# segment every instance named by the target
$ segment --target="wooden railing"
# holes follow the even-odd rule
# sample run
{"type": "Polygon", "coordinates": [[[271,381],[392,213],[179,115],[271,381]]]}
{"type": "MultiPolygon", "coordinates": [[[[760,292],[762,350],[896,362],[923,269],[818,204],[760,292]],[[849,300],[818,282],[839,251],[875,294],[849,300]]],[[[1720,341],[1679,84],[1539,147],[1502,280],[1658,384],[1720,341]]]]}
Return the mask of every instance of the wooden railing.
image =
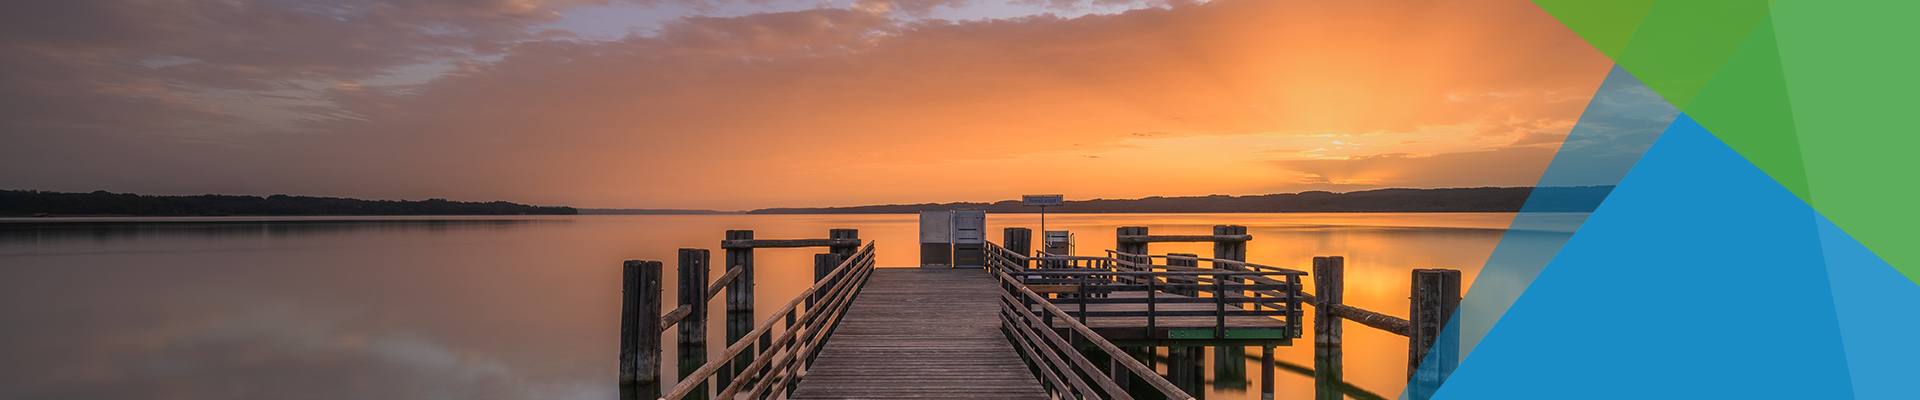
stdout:
{"type": "Polygon", "coordinates": [[[1033,366],[1044,387],[1057,398],[1100,399],[1132,399],[1126,386],[1130,375],[1138,376],[1169,399],[1194,399],[1189,394],[1093,331],[1028,287],[1018,275],[1031,271],[1027,266],[1032,258],[1014,253],[990,242],[985,245],[989,261],[987,267],[999,280],[1002,291],[1002,321],[1009,337],[1033,366]],[[1085,342],[1106,353],[1109,359],[1108,370],[1102,371],[1080,352],[1085,342]],[[1065,337],[1051,326],[1055,317],[1066,323],[1065,337]],[[1043,313],[1035,314],[1034,305],[1039,305],[1043,313]]]}
{"type": "Polygon", "coordinates": [[[704,393],[694,393],[720,371],[743,369],[743,374],[733,377],[730,384],[720,390],[717,399],[735,399],[744,393],[746,399],[766,399],[790,390],[806,369],[813,356],[817,355],[839,320],[872,274],[875,261],[873,244],[869,242],[812,286],[803,291],[786,305],[772,314],[736,343],[684,378],[660,399],[677,400],[689,397],[704,397],[704,393]],[[752,354],[752,363],[739,369],[731,365],[742,354],[752,354]],[[756,353],[747,353],[756,342],[762,343],[756,353]]]}

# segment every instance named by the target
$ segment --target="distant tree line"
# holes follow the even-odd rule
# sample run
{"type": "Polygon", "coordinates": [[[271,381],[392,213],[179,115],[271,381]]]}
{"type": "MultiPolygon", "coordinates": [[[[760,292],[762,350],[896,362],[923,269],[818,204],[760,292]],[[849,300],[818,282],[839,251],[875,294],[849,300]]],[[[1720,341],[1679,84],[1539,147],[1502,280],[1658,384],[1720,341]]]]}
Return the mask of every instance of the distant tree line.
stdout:
{"type": "Polygon", "coordinates": [[[366,200],[345,198],[276,195],[265,197],[230,195],[154,196],[98,191],[90,193],[72,193],[22,190],[0,190],[0,216],[64,215],[198,216],[241,216],[248,215],[271,216],[378,215],[571,215],[579,213],[573,207],[541,207],[500,201],[490,202],[465,202],[434,199],[419,201],[366,200]]]}
{"type": "MultiPolygon", "coordinates": [[[[1240,196],[1217,195],[1192,197],[1152,197],[1128,200],[1098,199],[1066,202],[1063,206],[1047,207],[1049,213],[1218,213],[1327,212],[1519,212],[1533,196],[1530,212],[1592,212],[1614,186],[1583,186],[1579,187],[1503,187],[1428,189],[1386,189],[1340,193],[1312,191],[1298,193],[1240,196]]],[[[752,210],[749,214],[865,214],[916,213],[922,211],[981,210],[996,213],[1036,213],[1040,208],[1023,206],[1017,199],[990,203],[970,202],[811,208],[775,208],[752,210]]]]}

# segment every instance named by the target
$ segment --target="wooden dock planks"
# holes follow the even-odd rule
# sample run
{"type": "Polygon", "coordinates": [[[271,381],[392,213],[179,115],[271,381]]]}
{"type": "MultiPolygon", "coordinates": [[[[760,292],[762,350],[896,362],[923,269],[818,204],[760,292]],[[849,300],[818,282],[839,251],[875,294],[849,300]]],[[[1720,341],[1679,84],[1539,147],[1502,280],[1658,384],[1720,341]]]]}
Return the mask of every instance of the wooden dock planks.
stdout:
{"type": "Polygon", "coordinates": [[[794,392],[793,399],[1047,399],[1047,395],[1000,330],[999,303],[1000,292],[991,276],[978,269],[879,268],[871,278],[794,392]]]}

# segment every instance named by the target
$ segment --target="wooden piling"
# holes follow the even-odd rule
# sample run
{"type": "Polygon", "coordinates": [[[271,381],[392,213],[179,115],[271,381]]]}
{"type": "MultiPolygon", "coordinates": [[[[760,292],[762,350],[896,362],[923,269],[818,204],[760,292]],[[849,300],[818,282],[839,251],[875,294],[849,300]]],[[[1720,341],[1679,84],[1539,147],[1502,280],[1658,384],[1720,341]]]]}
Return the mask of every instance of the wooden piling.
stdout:
{"type": "Polygon", "coordinates": [[[1167,365],[1167,378],[1174,384],[1182,390],[1190,393],[1194,392],[1193,387],[1191,374],[1186,367],[1188,363],[1187,347],[1168,347],[1167,365]]]}
{"type": "MultiPolygon", "coordinates": [[[[707,307],[710,264],[710,251],[705,249],[678,249],[678,268],[679,280],[677,288],[679,306],[688,308],[688,314],[677,323],[678,329],[679,376],[684,379],[707,363],[707,307]]],[[[706,399],[707,386],[703,383],[688,399],[706,399]]]]}
{"type": "MultiPolygon", "coordinates": [[[[1247,241],[1214,241],[1214,259],[1241,261],[1246,261],[1246,255],[1247,241]]],[[[1246,226],[1230,225],[1217,225],[1213,227],[1214,235],[1248,235],[1246,226]]],[[[1228,264],[1226,269],[1239,270],[1244,270],[1244,266],[1228,264]]],[[[1221,264],[1214,267],[1221,268],[1221,264]]]]}
{"type": "Polygon", "coordinates": [[[1461,286],[1459,270],[1439,269],[1417,269],[1412,272],[1413,282],[1409,317],[1410,335],[1408,375],[1412,379],[1437,386],[1439,381],[1451,373],[1458,362],[1458,332],[1449,332],[1446,328],[1460,302],[1461,286]],[[1434,364],[1422,373],[1421,364],[1429,361],[1434,364]]]}
{"type": "Polygon", "coordinates": [[[661,349],[660,331],[662,262],[656,261],[628,260],[623,263],[623,273],[620,362],[619,381],[625,392],[630,392],[637,397],[654,398],[660,395],[660,370],[659,365],[661,349]]]}
{"type": "Polygon", "coordinates": [[[829,236],[830,239],[852,239],[856,241],[849,245],[842,245],[830,246],[830,252],[837,255],[843,260],[851,257],[857,252],[860,245],[858,241],[858,229],[830,229],[829,236]]]}
{"type": "Polygon", "coordinates": [[[1342,353],[1343,319],[1334,310],[1343,303],[1344,279],[1344,257],[1314,257],[1312,275],[1315,283],[1314,312],[1314,331],[1316,400],[1339,400],[1345,397],[1337,388],[1343,379],[1342,353]]]}
{"type": "MultiPolygon", "coordinates": [[[[818,283],[833,271],[843,260],[840,255],[832,253],[826,253],[822,254],[816,254],[814,260],[814,278],[813,282],[818,283]]],[[[827,290],[822,290],[817,292],[808,300],[807,305],[808,309],[812,309],[821,298],[826,295],[827,290]]],[[[825,287],[831,287],[831,283],[829,285],[825,287]]]]}
{"type": "Polygon", "coordinates": [[[1344,258],[1339,256],[1314,258],[1312,275],[1315,283],[1314,309],[1314,342],[1316,346],[1341,344],[1342,329],[1341,318],[1334,311],[1335,307],[1343,303],[1344,277],[1344,258]]]}
{"type": "MultiPolygon", "coordinates": [[[[1182,253],[1168,253],[1166,260],[1166,265],[1173,267],[1184,267],[1197,268],[1199,264],[1196,254],[1182,253]],[[1190,257],[1185,259],[1180,259],[1175,257],[1190,257]]],[[[1192,297],[1198,297],[1199,287],[1190,288],[1170,289],[1169,292],[1192,297]]],[[[1171,281],[1176,278],[1169,277],[1170,284],[1196,285],[1200,283],[1198,277],[1188,277],[1178,278],[1177,281],[1171,281]]]]}
{"type": "Polygon", "coordinates": [[[1261,400],[1273,400],[1275,397],[1275,346],[1261,346],[1262,350],[1261,383],[1261,400]]]}
{"type": "Polygon", "coordinates": [[[1216,390],[1224,390],[1245,391],[1248,387],[1245,347],[1218,345],[1213,347],[1214,360],[1213,364],[1214,376],[1212,388],[1216,390]]]}
{"type": "MultiPolygon", "coordinates": [[[[1117,228],[1115,252],[1145,255],[1149,254],[1149,243],[1143,242],[1130,241],[1125,239],[1128,236],[1144,236],[1149,234],[1149,227],[1137,226],[1132,227],[1121,227],[1117,228]]],[[[1128,259],[1126,261],[1145,263],[1148,260],[1136,259],[1128,259]]]]}
{"type": "Polygon", "coordinates": [[[1031,229],[1020,227],[1010,227],[1004,229],[1004,239],[1002,245],[1003,248],[1011,252],[1024,256],[1032,256],[1031,239],[1031,229]]]}
{"type": "MultiPolygon", "coordinates": [[[[740,268],[742,272],[726,286],[726,346],[730,347],[746,336],[754,327],[754,269],[752,248],[726,248],[726,269],[740,268]]],[[[717,385],[724,386],[731,384],[733,377],[744,371],[751,362],[755,351],[750,348],[734,358],[731,368],[722,369],[717,375],[717,385]]],[[[754,232],[750,230],[727,230],[726,240],[754,240],[754,232]]]]}

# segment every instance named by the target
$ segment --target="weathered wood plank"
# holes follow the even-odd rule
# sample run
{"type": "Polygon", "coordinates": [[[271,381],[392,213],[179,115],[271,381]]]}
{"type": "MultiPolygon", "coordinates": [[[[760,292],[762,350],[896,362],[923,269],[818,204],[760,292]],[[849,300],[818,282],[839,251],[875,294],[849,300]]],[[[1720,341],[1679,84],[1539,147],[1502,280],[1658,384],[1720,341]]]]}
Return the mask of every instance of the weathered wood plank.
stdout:
{"type": "Polygon", "coordinates": [[[882,268],[876,270],[790,398],[799,399],[901,398],[992,399],[1045,399],[1046,393],[1000,330],[998,290],[995,281],[981,269],[957,269],[882,268]]]}

